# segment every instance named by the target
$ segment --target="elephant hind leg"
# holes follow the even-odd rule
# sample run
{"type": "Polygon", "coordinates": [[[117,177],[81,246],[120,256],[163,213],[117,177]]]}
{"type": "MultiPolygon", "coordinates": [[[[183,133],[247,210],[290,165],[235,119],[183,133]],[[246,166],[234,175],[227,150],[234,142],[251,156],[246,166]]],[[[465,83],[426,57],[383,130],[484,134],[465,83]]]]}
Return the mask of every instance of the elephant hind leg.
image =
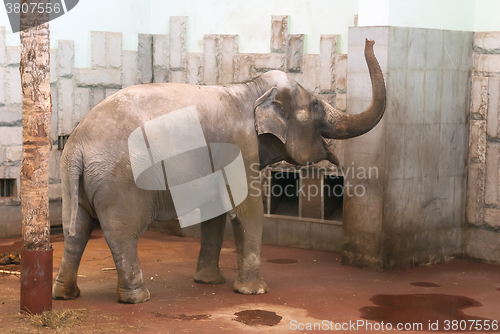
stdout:
{"type": "Polygon", "coordinates": [[[197,266],[197,270],[194,276],[195,282],[209,284],[221,284],[225,282],[225,278],[219,267],[219,257],[222,246],[226,221],[226,214],[222,215],[201,223],[201,244],[199,257],[197,266]]]}
{"type": "Polygon", "coordinates": [[[93,228],[96,223],[96,220],[92,218],[88,212],[79,205],[77,215],[75,226],[76,232],[74,236],[69,236],[69,226],[64,223],[64,252],[55,281],[53,285],[53,299],[72,299],[77,297],[80,295],[80,291],[77,285],[77,274],[82,255],[89,239],[93,228]]]}
{"type": "MultiPolygon", "coordinates": [[[[137,245],[140,237],[145,230],[150,221],[146,217],[144,213],[138,210],[134,212],[121,210],[118,206],[114,208],[110,208],[103,214],[98,214],[104,238],[111,251],[116,268],[118,277],[117,294],[117,301],[121,303],[125,303],[134,304],[144,302],[150,299],[150,293],[144,284],[142,271],[140,267],[137,251],[137,245]]],[[[144,207],[137,204],[136,208],[144,207]]],[[[127,207],[134,207],[131,204],[127,207]]]]}
{"type": "Polygon", "coordinates": [[[150,299],[150,293],[144,284],[142,271],[140,267],[137,251],[137,245],[139,237],[131,237],[131,235],[119,229],[117,230],[103,227],[103,231],[104,237],[111,251],[118,275],[117,298],[118,302],[133,304],[145,302],[150,299]]]}

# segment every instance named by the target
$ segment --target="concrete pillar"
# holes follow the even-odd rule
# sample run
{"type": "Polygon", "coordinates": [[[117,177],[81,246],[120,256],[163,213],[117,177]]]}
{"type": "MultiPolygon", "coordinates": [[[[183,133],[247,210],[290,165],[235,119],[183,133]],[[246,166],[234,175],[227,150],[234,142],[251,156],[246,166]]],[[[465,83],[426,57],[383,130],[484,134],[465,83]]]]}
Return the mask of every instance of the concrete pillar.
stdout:
{"type": "Polygon", "coordinates": [[[220,53],[220,45],[219,43],[220,35],[204,35],[203,68],[203,84],[208,85],[217,84],[219,79],[220,53]]]}
{"type": "Polygon", "coordinates": [[[128,87],[134,85],[138,83],[137,75],[138,69],[138,52],[134,51],[129,51],[125,50],[123,53],[122,81],[122,88],[128,87]]]}
{"type": "MultiPolygon", "coordinates": [[[[287,58],[286,68],[287,72],[302,72],[304,43],[304,34],[297,34],[295,35],[287,35],[287,50],[286,52],[287,58]]],[[[317,71],[314,69],[314,73],[317,71]]]]}
{"type": "Polygon", "coordinates": [[[237,58],[236,70],[236,74],[235,78],[236,82],[244,82],[251,79],[256,76],[254,65],[255,56],[251,54],[239,54],[235,57],[237,58]]]}
{"type": "Polygon", "coordinates": [[[234,83],[235,81],[236,56],[238,48],[238,40],[237,35],[221,35],[221,50],[220,83],[225,84],[230,83],[234,83]]]}
{"type": "Polygon", "coordinates": [[[186,70],[187,64],[187,17],[183,16],[170,18],[170,63],[170,76],[169,81],[171,82],[186,83],[187,79],[187,74],[186,70]]]}
{"type": "Polygon", "coordinates": [[[187,76],[186,81],[190,84],[196,84],[198,85],[202,83],[203,67],[203,55],[200,53],[187,53],[187,76]]]}
{"type": "Polygon", "coordinates": [[[500,171],[499,167],[500,157],[498,108],[500,103],[500,32],[481,32],[474,35],[473,74],[471,90],[469,145],[467,192],[467,221],[468,225],[466,243],[466,252],[468,256],[488,261],[500,262],[500,253],[498,246],[500,239],[499,229],[500,225],[500,198],[499,193],[500,171]]]}
{"type": "Polygon", "coordinates": [[[371,85],[365,60],[363,55],[365,38],[375,39],[375,52],[385,77],[387,90],[387,104],[386,113],[380,123],[365,135],[345,141],[345,184],[350,183],[351,195],[344,193],[344,222],[342,263],[371,268],[378,270],[413,266],[419,263],[437,262],[462,253],[462,231],[465,225],[465,192],[467,144],[467,115],[469,104],[467,99],[471,68],[463,65],[443,69],[445,61],[457,64],[471,53],[472,33],[396,27],[352,27],[349,32],[349,49],[347,87],[347,111],[353,115],[367,109],[371,99],[371,85]],[[442,40],[448,52],[426,52],[428,47],[440,44],[442,40]]]}
{"type": "Polygon", "coordinates": [[[319,69],[319,74],[318,79],[319,89],[321,93],[332,93],[335,89],[334,85],[335,79],[335,65],[337,50],[337,43],[338,35],[322,35],[320,39],[320,50],[319,54],[320,58],[319,69]]]}
{"type": "Polygon", "coordinates": [[[0,66],[3,65],[4,65],[6,56],[6,32],[5,27],[1,26],[0,27],[0,66]]]}
{"type": "Polygon", "coordinates": [[[153,81],[158,83],[165,82],[169,82],[169,64],[170,42],[170,35],[153,35],[152,41],[153,47],[153,81]]]}
{"type": "Polygon", "coordinates": [[[287,46],[288,22],[288,16],[283,16],[272,16],[271,23],[271,52],[285,53],[287,46]]]}
{"type": "Polygon", "coordinates": [[[138,34],[138,55],[137,76],[137,80],[139,84],[146,83],[151,83],[153,79],[153,73],[152,54],[153,50],[152,41],[153,37],[149,34],[138,34]]]}

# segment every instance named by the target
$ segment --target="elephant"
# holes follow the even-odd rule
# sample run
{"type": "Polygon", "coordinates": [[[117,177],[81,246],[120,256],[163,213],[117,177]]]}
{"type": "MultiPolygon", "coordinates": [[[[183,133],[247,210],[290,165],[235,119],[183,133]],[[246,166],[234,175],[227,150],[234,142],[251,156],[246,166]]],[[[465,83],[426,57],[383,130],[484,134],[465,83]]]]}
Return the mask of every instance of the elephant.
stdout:
{"type": "MultiPolygon", "coordinates": [[[[362,135],[377,125],[384,113],[386,105],[386,90],[383,74],[373,51],[374,41],[366,39],[365,56],[372,84],[372,100],[370,106],[362,113],[351,115],[338,110],[304,88],[284,72],[272,70],[244,83],[208,86],[172,83],[154,83],[131,86],[118,91],[95,106],[81,121],[68,139],[61,158],[61,173],[63,209],[64,252],[53,288],[53,299],[72,299],[81,295],[77,283],[77,272],[81,258],[92,231],[97,225],[101,226],[104,237],[112,253],[118,275],[117,300],[122,303],[138,303],[148,301],[150,294],[144,283],[137,252],[137,242],[152,220],[167,221],[177,217],[169,189],[152,191],[139,188],[134,181],[126,140],[134,130],[151,120],[174,111],[195,105],[207,143],[230,143],[240,147],[247,179],[259,179],[259,170],[270,164],[284,160],[297,165],[305,165],[327,160],[335,164],[339,161],[325,139],[346,139],[362,135]]],[[[238,272],[233,291],[245,294],[264,294],[270,290],[259,274],[263,224],[263,207],[261,195],[254,187],[249,187],[248,194],[244,201],[232,210],[201,223],[201,245],[194,280],[199,283],[220,284],[226,280],[218,265],[223,239],[226,216],[230,217],[234,231],[238,272]]],[[[187,163],[183,168],[189,170],[187,163]]]]}

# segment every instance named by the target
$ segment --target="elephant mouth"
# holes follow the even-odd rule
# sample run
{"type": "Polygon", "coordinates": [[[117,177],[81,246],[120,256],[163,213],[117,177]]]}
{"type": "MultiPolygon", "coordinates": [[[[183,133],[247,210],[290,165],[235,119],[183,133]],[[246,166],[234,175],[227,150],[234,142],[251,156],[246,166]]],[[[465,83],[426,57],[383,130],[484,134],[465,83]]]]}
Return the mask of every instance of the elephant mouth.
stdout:
{"type": "Polygon", "coordinates": [[[327,155],[326,160],[327,160],[334,164],[334,165],[339,166],[340,164],[338,157],[335,154],[329,144],[327,139],[325,137],[321,136],[321,137],[323,141],[323,145],[327,155]]]}

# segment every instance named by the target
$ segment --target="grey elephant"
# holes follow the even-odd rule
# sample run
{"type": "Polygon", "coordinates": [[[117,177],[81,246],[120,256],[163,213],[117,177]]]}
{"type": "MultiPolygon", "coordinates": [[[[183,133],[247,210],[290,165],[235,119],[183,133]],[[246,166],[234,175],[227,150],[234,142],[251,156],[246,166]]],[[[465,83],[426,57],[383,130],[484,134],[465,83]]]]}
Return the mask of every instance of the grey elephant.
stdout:
{"type": "MultiPolygon", "coordinates": [[[[386,93],[383,75],[373,50],[374,41],[366,40],[365,55],[372,83],[372,102],[366,111],[355,115],[347,115],[326,103],[279,70],[267,72],[245,83],[220,86],[202,86],[169,83],[137,85],[123,89],[105,99],[90,111],[72,133],[62,154],[61,167],[63,206],[64,252],[53,288],[53,299],[69,299],[78,297],[80,293],[77,283],[77,272],[84,249],[96,224],[100,224],[105,239],[111,250],[118,274],[117,300],[124,303],[139,303],[149,300],[150,294],[144,284],[137,253],[137,241],[152,220],[163,221],[177,217],[170,190],[154,191],[141,189],[135,184],[127,144],[127,140],[132,132],[148,121],[191,105],[196,107],[205,138],[208,143],[230,143],[240,147],[248,180],[259,179],[259,171],[250,167],[256,164],[262,168],[272,163],[283,160],[299,165],[311,164],[323,160],[338,164],[338,159],[326,143],[326,138],[345,139],[361,135],[373,128],[383,116],[386,104],[386,93]]],[[[259,276],[263,213],[262,199],[256,188],[248,186],[249,195],[231,213],[237,256],[238,274],[234,284],[234,291],[245,294],[262,294],[268,292],[268,286],[259,276]]],[[[201,248],[194,278],[196,282],[214,284],[226,281],[218,265],[227,213],[201,223],[201,248]]]]}

